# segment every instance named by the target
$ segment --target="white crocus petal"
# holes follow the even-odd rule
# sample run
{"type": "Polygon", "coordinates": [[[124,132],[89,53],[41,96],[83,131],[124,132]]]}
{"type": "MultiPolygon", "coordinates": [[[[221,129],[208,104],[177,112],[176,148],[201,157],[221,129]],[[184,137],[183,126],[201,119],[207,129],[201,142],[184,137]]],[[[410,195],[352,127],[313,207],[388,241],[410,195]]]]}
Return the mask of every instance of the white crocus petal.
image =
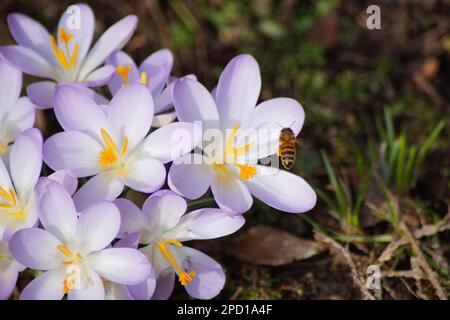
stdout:
{"type": "Polygon", "coordinates": [[[137,191],[147,193],[151,193],[157,190],[159,190],[164,183],[166,176],[166,171],[164,165],[159,161],[151,158],[139,157],[140,158],[131,159],[129,160],[125,169],[126,173],[123,178],[124,183],[128,186],[137,191]]]}
{"type": "MultiPolygon", "coordinates": [[[[94,14],[91,8],[85,4],[76,4],[76,8],[75,11],[68,8],[61,17],[58,26],[58,31],[64,29],[68,32],[73,35],[73,39],[68,42],[70,52],[74,52],[75,42],[79,45],[77,61],[77,66],[78,68],[86,56],[92,43],[93,35],[94,35],[95,21],[94,14]],[[74,28],[74,22],[79,23],[74,28]],[[75,15],[79,20],[74,20],[75,15]]],[[[61,49],[65,46],[58,35],[58,44],[61,49]]]]}
{"type": "Polygon", "coordinates": [[[3,113],[13,106],[17,99],[19,98],[22,87],[22,75],[21,71],[3,59],[2,60],[0,54],[0,87],[1,85],[0,94],[0,101],[2,102],[0,106],[0,120],[3,113]]]}
{"type": "Polygon", "coordinates": [[[58,246],[61,245],[61,241],[45,230],[34,228],[30,228],[28,229],[22,229],[14,233],[9,242],[9,249],[13,257],[22,264],[37,270],[48,270],[57,268],[61,265],[62,257],[63,257],[57,249],[58,246]]]}
{"type": "Polygon", "coordinates": [[[12,189],[12,185],[10,176],[8,171],[3,161],[0,161],[0,186],[1,186],[5,189],[12,189]]]}
{"type": "Polygon", "coordinates": [[[280,210],[293,213],[302,213],[310,210],[315,206],[317,199],[316,194],[310,185],[300,177],[289,172],[275,168],[263,166],[257,166],[257,175],[245,182],[253,195],[264,202],[273,207],[280,210]]]}
{"type": "Polygon", "coordinates": [[[86,278],[86,281],[84,281],[79,289],[75,288],[68,293],[68,300],[105,300],[105,290],[102,279],[99,276],[95,271],[89,269],[85,269],[86,274],[81,277],[86,278]]]}
{"type": "Polygon", "coordinates": [[[100,37],[87,56],[82,66],[80,73],[80,77],[83,78],[93,70],[103,63],[106,59],[113,51],[121,49],[128,41],[131,37],[137,25],[137,16],[127,16],[113,25],[100,37]]]}
{"type": "Polygon", "coordinates": [[[86,259],[86,264],[104,278],[117,283],[127,285],[135,285],[140,283],[148,277],[151,271],[151,266],[145,256],[135,249],[127,248],[109,248],[88,256],[86,259]]]}
{"type": "Polygon", "coordinates": [[[11,150],[10,159],[10,169],[13,182],[16,190],[22,200],[28,198],[31,194],[33,188],[39,178],[42,166],[42,135],[38,129],[29,129],[17,138],[11,150]]]}
{"type": "Polygon", "coordinates": [[[143,142],[140,147],[142,151],[146,153],[148,157],[156,159],[164,163],[172,161],[191,151],[194,147],[198,145],[201,139],[200,129],[192,123],[182,122],[178,122],[169,124],[152,132],[143,142]]]}
{"type": "Polygon", "coordinates": [[[36,191],[38,196],[38,202],[40,209],[40,213],[39,218],[46,230],[63,241],[67,242],[73,239],[75,233],[77,221],[77,214],[72,200],[69,193],[66,190],[61,184],[48,178],[42,177],[36,187],[36,191]]]}
{"type": "Polygon", "coordinates": [[[149,132],[152,121],[154,109],[152,96],[146,87],[141,84],[135,83],[130,83],[119,90],[112,99],[107,110],[108,119],[115,127],[115,129],[128,139],[130,150],[134,148],[137,144],[141,142],[149,132]]]}
{"type": "Polygon", "coordinates": [[[108,281],[104,283],[105,295],[105,300],[133,300],[126,286],[117,284],[108,281]]]}
{"type": "Polygon", "coordinates": [[[97,69],[92,72],[82,81],[84,85],[92,87],[96,87],[106,85],[112,78],[115,72],[115,68],[114,67],[110,65],[106,65],[97,69]]]}
{"type": "Polygon", "coordinates": [[[50,34],[42,24],[35,20],[25,15],[18,13],[12,13],[7,16],[7,21],[10,33],[16,42],[22,46],[33,50],[49,61],[54,61],[54,55],[49,44],[50,34]]]}
{"type": "Polygon", "coordinates": [[[203,156],[199,154],[186,154],[181,158],[174,161],[170,169],[168,176],[168,185],[172,190],[189,199],[197,199],[204,195],[209,188],[210,184],[212,171],[209,165],[203,164],[203,156]]]}
{"type": "Polygon", "coordinates": [[[3,128],[5,134],[10,138],[14,139],[20,134],[28,129],[32,128],[35,122],[35,113],[34,106],[27,97],[21,97],[15,101],[14,105],[8,110],[6,112],[3,116],[4,117],[3,122],[4,127],[3,128]]]}
{"type": "Polygon", "coordinates": [[[184,199],[175,193],[167,190],[162,190],[151,195],[145,202],[142,210],[143,214],[147,217],[149,230],[160,230],[164,231],[172,228],[177,225],[182,215],[186,212],[187,204],[184,199]]]}
{"type": "Polygon", "coordinates": [[[221,209],[228,211],[231,213],[243,213],[249,210],[253,204],[253,200],[251,194],[245,184],[240,180],[232,176],[227,176],[229,177],[219,178],[215,177],[211,179],[211,189],[215,199],[221,209]]]}
{"type": "Polygon", "coordinates": [[[55,172],[47,177],[49,179],[57,182],[63,186],[69,194],[71,196],[74,194],[77,188],[78,184],[78,180],[76,176],[69,170],[60,170],[55,172]]]}
{"type": "Polygon", "coordinates": [[[232,216],[222,210],[206,208],[204,209],[196,210],[188,213],[183,216],[177,225],[177,226],[167,232],[162,236],[166,239],[176,239],[181,242],[183,242],[198,239],[207,240],[222,237],[233,233],[240,229],[244,225],[245,221],[241,215],[232,216]]]}
{"type": "Polygon", "coordinates": [[[78,247],[82,254],[84,255],[104,249],[107,246],[112,242],[119,231],[120,225],[120,214],[116,206],[113,203],[102,201],[89,206],[82,211],[78,220],[76,235],[76,240],[78,243],[78,247]]]}
{"type": "Polygon", "coordinates": [[[238,124],[250,114],[257,103],[261,88],[261,77],[259,67],[257,61],[250,55],[244,54],[236,57],[230,61],[222,73],[216,91],[216,102],[222,124],[226,128],[231,128],[236,124],[238,124]]]}
{"type": "Polygon", "coordinates": [[[100,172],[99,155],[103,149],[99,142],[86,134],[76,131],[68,131],[58,133],[48,138],[44,144],[43,152],[45,163],[55,171],[66,169],[73,171],[77,177],[85,177],[94,175],[100,172]]]}
{"type": "Polygon", "coordinates": [[[31,84],[27,86],[26,91],[29,98],[35,105],[39,109],[48,109],[53,107],[52,98],[53,100],[53,94],[55,90],[56,82],[52,81],[42,81],[36,82],[31,84]]]}
{"type": "Polygon", "coordinates": [[[0,47],[0,53],[9,61],[13,64],[18,67],[24,72],[38,77],[54,79],[55,77],[53,69],[49,62],[37,53],[31,49],[25,47],[14,45],[0,47]]]}
{"type": "Polygon", "coordinates": [[[145,226],[145,221],[144,216],[139,208],[131,201],[127,199],[118,199],[113,202],[119,210],[121,217],[121,221],[119,234],[123,236],[134,232],[143,230],[145,226]]]}
{"type": "Polygon", "coordinates": [[[73,199],[76,207],[79,212],[88,206],[100,200],[112,201],[116,199],[122,192],[124,188],[124,183],[119,179],[114,176],[109,176],[108,172],[97,174],[97,175],[89,179],[74,195],[73,199]]]}
{"type": "Polygon", "coordinates": [[[20,296],[20,300],[61,300],[64,295],[64,287],[63,283],[66,275],[65,272],[65,268],[59,268],[52,270],[48,271],[42,274],[33,280],[22,292],[20,296]]]}
{"type": "Polygon", "coordinates": [[[185,77],[175,82],[172,95],[178,118],[182,121],[193,122],[198,121],[202,121],[203,130],[210,128],[217,128],[219,116],[216,105],[209,91],[201,84],[195,80],[185,77]]]}
{"type": "Polygon", "coordinates": [[[71,85],[57,85],[53,101],[55,114],[59,122],[65,131],[73,130],[80,131],[89,135],[92,137],[97,137],[100,141],[100,131],[102,128],[110,132],[106,117],[103,111],[95,102],[93,98],[86,94],[87,93],[79,88],[79,87],[71,85]]]}

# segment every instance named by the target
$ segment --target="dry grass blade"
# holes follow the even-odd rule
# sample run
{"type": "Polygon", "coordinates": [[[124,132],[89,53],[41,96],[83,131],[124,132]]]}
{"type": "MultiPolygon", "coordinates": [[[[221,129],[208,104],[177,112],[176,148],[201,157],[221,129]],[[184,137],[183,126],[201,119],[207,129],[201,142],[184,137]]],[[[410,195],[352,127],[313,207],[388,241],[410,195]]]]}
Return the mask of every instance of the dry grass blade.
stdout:
{"type": "Polygon", "coordinates": [[[315,238],[320,241],[326,244],[333,250],[337,250],[344,258],[350,268],[352,276],[354,282],[360,290],[362,294],[364,299],[369,300],[377,300],[368,289],[366,286],[365,280],[363,276],[361,276],[354,262],[350,252],[336,241],[326,235],[315,232],[315,238]]]}
{"type": "Polygon", "coordinates": [[[445,217],[438,223],[434,225],[425,225],[420,229],[415,231],[414,234],[415,238],[419,239],[426,236],[431,236],[443,231],[448,230],[450,230],[450,209],[449,207],[449,211],[445,217]]]}
{"type": "Polygon", "coordinates": [[[379,257],[377,261],[380,266],[391,259],[398,248],[408,243],[408,240],[404,237],[403,236],[402,238],[390,243],[379,257]]]}
{"type": "Polygon", "coordinates": [[[447,300],[447,294],[444,289],[441,285],[438,279],[438,275],[432,270],[427,261],[425,256],[416,240],[412,235],[409,229],[404,222],[401,222],[401,227],[404,233],[404,235],[411,245],[413,250],[416,254],[421,267],[424,271],[428,278],[428,279],[434,288],[439,299],[443,300],[447,300]]]}
{"type": "Polygon", "coordinates": [[[289,233],[266,226],[256,226],[251,228],[246,232],[232,241],[227,250],[228,253],[237,259],[246,262],[258,265],[278,266],[309,258],[323,251],[319,245],[313,241],[299,238],[289,233]]]}

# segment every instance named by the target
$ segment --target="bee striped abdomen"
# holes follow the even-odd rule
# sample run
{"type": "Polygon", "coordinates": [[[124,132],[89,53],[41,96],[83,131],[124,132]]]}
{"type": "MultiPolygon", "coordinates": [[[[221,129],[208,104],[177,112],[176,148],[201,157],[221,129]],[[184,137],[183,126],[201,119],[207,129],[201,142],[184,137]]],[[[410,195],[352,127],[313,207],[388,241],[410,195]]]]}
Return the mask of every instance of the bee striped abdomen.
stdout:
{"type": "Polygon", "coordinates": [[[295,137],[294,132],[289,128],[283,128],[281,131],[279,141],[279,154],[282,165],[285,169],[290,170],[294,166],[296,158],[296,145],[297,141],[295,137]]]}

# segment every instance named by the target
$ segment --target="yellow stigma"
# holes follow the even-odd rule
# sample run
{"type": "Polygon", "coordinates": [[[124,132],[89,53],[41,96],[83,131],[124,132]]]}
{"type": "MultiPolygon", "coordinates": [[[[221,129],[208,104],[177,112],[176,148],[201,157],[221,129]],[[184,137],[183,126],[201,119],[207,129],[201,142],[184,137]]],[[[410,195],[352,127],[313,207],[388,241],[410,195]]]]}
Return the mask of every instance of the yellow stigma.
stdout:
{"type": "Polygon", "coordinates": [[[178,247],[183,247],[182,243],[176,240],[165,240],[157,243],[158,248],[164,257],[169,263],[178,273],[180,283],[185,286],[195,278],[196,272],[194,271],[187,273],[183,270],[177,260],[169,250],[165,244],[170,244],[174,245],[178,247]]]}
{"type": "Polygon", "coordinates": [[[101,131],[101,136],[106,147],[100,152],[99,163],[103,167],[117,163],[120,157],[124,157],[128,148],[129,141],[127,137],[124,138],[123,146],[120,152],[117,146],[112,138],[106,130],[102,128],[101,131]]]}
{"type": "Polygon", "coordinates": [[[50,35],[50,42],[52,51],[54,55],[58,61],[60,65],[64,70],[68,70],[69,68],[74,69],[76,66],[79,48],[79,44],[80,43],[76,42],[73,49],[73,53],[70,53],[69,42],[73,40],[74,35],[69,33],[62,27],[59,31],[59,36],[62,43],[64,44],[65,52],[60,48],[59,48],[57,44],[54,36],[50,35]]]}
{"type": "Polygon", "coordinates": [[[129,83],[129,79],[128,74],[131,70],[132,68],[131,66],[127,66],[121,65],[116,68],[117,75],[118,73],[123,79],[125,84],[127,84],[129,83]]]}
{"type": "Polygon", "coordinates": [[[242,165],[236,164],[236,165],[240,170],[240,178],[244,180],[248,180],[256,175],[256,167],[254,166],[246,165],[242,165]]]}

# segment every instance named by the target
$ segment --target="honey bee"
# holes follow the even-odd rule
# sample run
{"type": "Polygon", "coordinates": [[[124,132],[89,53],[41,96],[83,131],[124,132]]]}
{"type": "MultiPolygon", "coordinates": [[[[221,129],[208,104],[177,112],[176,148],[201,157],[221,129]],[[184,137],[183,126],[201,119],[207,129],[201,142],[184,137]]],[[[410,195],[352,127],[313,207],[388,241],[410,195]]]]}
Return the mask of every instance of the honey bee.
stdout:
{"type": "Polygon", "coordinates": [[[297,153],[296,145],[299,143],[291,127],[283,127],[280,133],[279,140],[279,145],[278,154],[280,158],[282,165],[286,170],[290,170],[294,166],[296,158],[296,151],[297,153]]]}

